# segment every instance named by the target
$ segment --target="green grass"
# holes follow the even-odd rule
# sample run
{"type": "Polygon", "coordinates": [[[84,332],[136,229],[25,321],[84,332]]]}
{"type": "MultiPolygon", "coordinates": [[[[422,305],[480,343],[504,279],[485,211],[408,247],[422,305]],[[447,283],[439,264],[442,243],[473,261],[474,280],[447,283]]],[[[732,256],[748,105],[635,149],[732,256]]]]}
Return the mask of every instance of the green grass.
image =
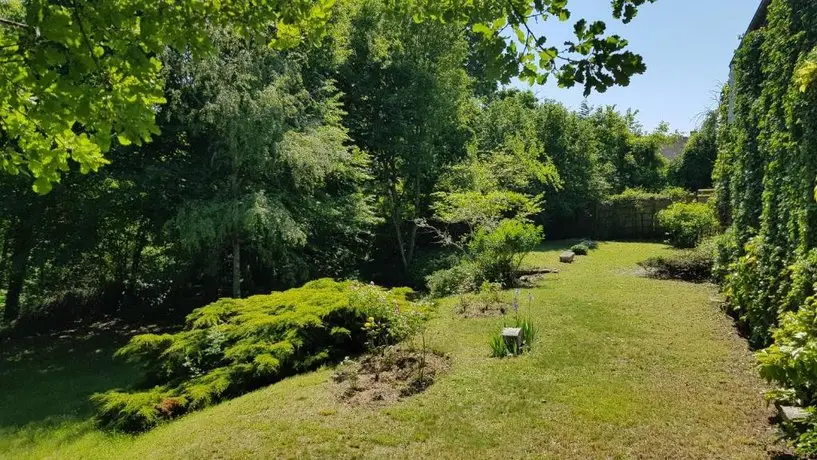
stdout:
{"type": "MultiPolygon", "coordinates": [[[[45,350],[32,346],[28,353],[3,353],[0,371],[0,458],[362,458],[765,458],[769,440],[768,411],[761,397],[762,389],[744,341],[735,334],[727,317],[709,300],[716,292],[712,286],[639,278],[635,263],[668,250],[657,244],[605,243],[572,265],[558,265],[558,254],[566,245],[552,245],[532,255],[527,263],[563,268],[536,289],[530,313],[538,329],[538,341],[530,354],[503,360],[489,358],[488,341],[502,323],[502,318],[462,319],[451,314],[453,298],[443,304],[429,328],[430,343],[452,356],[452,368],[424,393],[387,408],[348,407],[336,400],[329,383],[330,368],[298,376],[166,425],[140,436],[116,436],[96,430],[88,420],[87,395],[93,391],[123,385],[132,378],[134,370],[108,361],[111,346],[89,354],[93,346],[45,350]]],[[[522,312],[528,309],[527,292],[522,292],[522,312]]]]}

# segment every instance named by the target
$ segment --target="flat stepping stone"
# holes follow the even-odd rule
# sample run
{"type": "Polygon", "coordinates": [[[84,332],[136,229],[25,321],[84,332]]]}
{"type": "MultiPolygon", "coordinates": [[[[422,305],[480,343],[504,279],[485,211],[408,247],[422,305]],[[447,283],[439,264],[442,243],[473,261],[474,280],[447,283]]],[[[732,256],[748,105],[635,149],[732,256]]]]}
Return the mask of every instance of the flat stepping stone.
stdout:
{"type": "Polygon", "coordinates": [[[784,421],[801,421],[807,419],[809,416],[809,414],[804,408],[795,406],[787,406],[776,404],[777,409],[780,416],[784,421]]]}
{"type": "Polygon", "coordinates": [[[560,262],[565,263],[573,263],[573,262],[575,258],[575,253],[572,251],[566,251],[560,254],[560,262]]]}
{"type": "Polygon", "coordinates": [[[519,353],[522,349],[523,343],[522,328],[503,328],[502,333],[502,337],[505,343],[508,350],[515,353],[519,353]]]}

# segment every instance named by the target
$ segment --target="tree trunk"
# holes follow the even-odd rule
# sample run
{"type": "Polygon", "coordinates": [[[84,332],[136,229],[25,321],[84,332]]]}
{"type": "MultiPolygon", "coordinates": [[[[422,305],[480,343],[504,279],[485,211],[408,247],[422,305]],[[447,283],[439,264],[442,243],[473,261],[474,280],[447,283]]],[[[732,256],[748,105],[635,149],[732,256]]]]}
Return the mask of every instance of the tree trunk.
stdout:
{"type": "Polygon", "coordinates": [[[2,253],[0,253],[0,289],[4,286],[8,275],[9,261],[9,254],[12,238],[12,234],[14,227],[14,223],[11,222],[5,232],[3,242],[2,253]]]}
{"type": "Polygon", "coordinates": [[[399,251],[401,257],[401,261],[404,269],[407,269],[409,262],[407,256],[403,239],[402,230],[402,224],[400,216],[396,213],[393,213],[392,220],[395,231],[396,238],[399,251]]]}
{"type": "Polygon", "coordinates": [[[413,260],[414,252],[416,246],[416,242],[418,227],[415,222],[411,222],[411,229],[407,243],[407,253],[406,257],[407,261],[406,269],[411,264],[413,260]]]}
{"type": "Polygon", "coordinates": [[[133,299],[136,295],[136,285],[141,265],[141,258],[142,252],[145,246],[147,232],[140,226],[137,232],[131,257],[131,263],[129,279],[127,283],[127,292],[126,297],[129,299],[133,299]]]}
{"type": "Polygon", "coordinates": [[[4,318],[6,322],[10,322],[18,318],[20,311],[20,298],[22,293],[32,245],[32,229],[22,221],[19,221],[17,230],[14,236],[8,279],[8,287],[4,310],[4,318]]]}
{"type": "Polygon", "coordinates": [[[241,298],[241,276],[240,253],[240,245],[238,238],[234,238],[232,252],[232,296],[235,298],[241,298]]]}

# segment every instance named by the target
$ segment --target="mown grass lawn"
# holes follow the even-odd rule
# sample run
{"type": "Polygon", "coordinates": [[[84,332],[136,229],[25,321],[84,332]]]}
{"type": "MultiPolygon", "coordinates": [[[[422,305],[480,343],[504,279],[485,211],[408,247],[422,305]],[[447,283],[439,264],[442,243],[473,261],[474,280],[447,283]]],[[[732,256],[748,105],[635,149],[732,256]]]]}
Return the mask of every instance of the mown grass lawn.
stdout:
{"type": "MultiPolygon", "coordinates": [[[[453,367],[424,393],[385,408],[349,407],[337,401],[330,383],[331,368],[298,376],[179,420],[141,436],[116,436],[93,429],[86,400],[90,392],[127,384],[134,370],[122,365],[112,365],[107,357],[114,346],[80,342],[84,345],[45,350],[37,343],[0,352],[0,458],[360,458],[764,458],[771,437],[761,385],[744,341],[734,333],[730,321],[710,299],[716,292],[712,286],[646,279],[637,275],[636,262],[669,250],[658,244],[604,243],[595,251],[547,278],[533,293],[530,313],[539,328],[539,341],[531,354],[519,358],[502,360],[488,358],[488,338],[502,325],[502,318],[462,319],[451,314],[453,299],[443,303],[428,330],[431,344],[451,357],[453,367]]],[[[554,244],[530,256],[529,264],[556,267],[561,245],[554,244]]],[[[522,310],[528,310],[527,291],[522,292],[522,310]]]]}

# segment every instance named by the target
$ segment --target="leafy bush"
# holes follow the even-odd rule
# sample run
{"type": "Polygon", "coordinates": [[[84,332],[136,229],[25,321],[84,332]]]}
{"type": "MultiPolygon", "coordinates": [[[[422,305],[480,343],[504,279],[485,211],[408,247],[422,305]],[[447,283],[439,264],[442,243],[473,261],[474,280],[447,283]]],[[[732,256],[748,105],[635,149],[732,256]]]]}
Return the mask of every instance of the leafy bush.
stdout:
{"type": "Polygon", "coordinates": [[[761,375],[769,381],[792,391],[793,395],[793,402],[805,405],[813,405],[817,403],[817,298],[812,297],[796,312],[788,312],[781,315],[780,326],[773,332],[774,344],[756,353],[760,366],[761,375]]]}
{"type": "Polygon", "coordinates": [[[657,216],[660,226],[667,231],[670,244],[679,248],[693,248],[705,237],[715,234],[719,225],[713,209],[704,203],[675,203],[659,212],[657,216]]]}
{"type": "Polygon", "coordinates": [[[474,291],[478,287],[477,278],[476,267],[473,263],[463,262],[453,267],[448,269],[439,270],[426,277],[429,293],[432,298],[437,298],[474,291]]]}
{"type": "Polygon", "coordinates": [[[585,244],[584,243],[580,243],[572,246],[571,251],[575,253],[577,255],[587,255],[589,251],[589,247],[585,244]]]}
{"type": "Polygon", "coordinates": [[[469,242],[464,260],[450,269],[439,270],[426,278],[430,294],[434,298],[476,291],[484,283],[498,283],[503,286],[510,286],[515,283],[514,274],[519,267],[525,255],[535,248],[543,239],[541,228],[520,219],[503,219],[495,227],[480,227],[469,242]]]}
{"type": "Polygon", "coordinates": [[[785,435],[793,440],[795,452],[803,458],[813,458],[817,448],[817,420],[814,416],[814,407],[817,403],[817,297],[810,297],[798,311],[784,313],[780,318],[779,327],[773,331],[773,345],[756,353],[761,375],[767,380],[780,388],[768,392],[766,397],[791,404],[811,407],[811,416],[803,422],[783,424],[785,435]]]}
{"type": "Polygon", "coordinates": [[[287,375],[307,370],[370,346],[380,346],[407,338],[426,306],[409,301],[410,290],[404,288],[388,290],[352,281],[342,282],[323,279],[308,283],[300,288],[242,299],[222,299],[194,311],[187,317],[184,330],[174,334],[136,336],[115,354],[141,365],[152,388],[133,392],[114,390],[91,397],[97,406],[97,419],[102,425],[125,431],[144,431],[165,420],[273,382],[287,375]]]}
{"type": "Polygon", "coordinates": [[[694,282],[703,282],[711,279],[715,253],[714,241],[708,238],[697,247],[689,250],[680,250],[669,256],[662,256],[651,258],[638,264],[645,269],[653,276],[662,279],[676,279],[694,282]]]}
{"type": "Polygon", "coordinates": [[[519,267],[524,257],[543,240],[542,228],[518,219],[504,219],[494,228],[483,228],[477,231],[468,246],[469,252],[477,271],[477,282],[498,282],[508,287],[514,283],[514,273],[519,267]]]}

